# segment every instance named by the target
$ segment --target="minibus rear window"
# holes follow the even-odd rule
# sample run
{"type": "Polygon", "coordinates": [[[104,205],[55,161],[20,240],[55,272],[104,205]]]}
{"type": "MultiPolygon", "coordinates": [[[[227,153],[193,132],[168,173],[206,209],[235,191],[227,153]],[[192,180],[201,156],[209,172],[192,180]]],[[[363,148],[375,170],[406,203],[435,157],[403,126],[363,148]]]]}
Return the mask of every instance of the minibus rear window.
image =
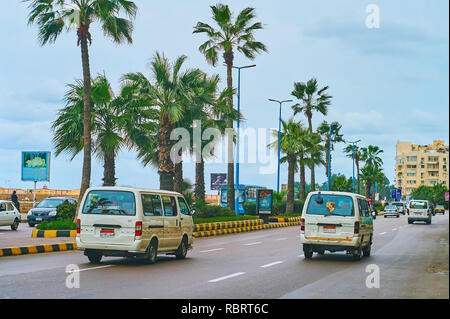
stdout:
{"type": "Polygon", "coordinates": [[[307,209],[306,214],[319,215],[325,215],[348,216],[353,216],[354,214],[353,201],[351,197],[339,195],[318,194],[311,196],[307,209]]]}
{"type": "Polygon", "coordinates": [[[425,202],[410,202],[410,208],[415,209],[427,209],[427,203],[425,202]]]}
{"type": "Polygon", "coordinates": [[[83,207],[82,213],[85,214],[108,215],[116,215],[133,216],[136,214],[135,205],[135,198],[133,192],[119,191],[95,190],[89,192],[83,207]]]}

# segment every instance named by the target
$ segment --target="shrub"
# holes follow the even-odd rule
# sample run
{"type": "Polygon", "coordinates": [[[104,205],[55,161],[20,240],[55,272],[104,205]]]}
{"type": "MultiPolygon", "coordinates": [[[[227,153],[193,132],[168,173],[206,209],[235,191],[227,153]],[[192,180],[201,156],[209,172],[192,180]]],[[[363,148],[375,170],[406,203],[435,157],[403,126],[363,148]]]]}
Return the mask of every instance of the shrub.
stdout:
{"type": "Polygon", "coordinates": [[[41,230],[73,230],[77,228],[77,224],[72,221],[74,220],[70,219],[64,219],[66,220],[59,219],[61,220],[49,221],[51,222],[45,221],[41,223],[36,226],[36,229],[41,230]]]}
{"type": "Polygon", "coordinates": [[[251,201],[249,202],[244,202],[243,206],[245,214],[248,215],[256,215],[256,201],[251,201]]]}
{"type": "Polygon", "coordinates": [[[301,214],[303,209],[304,203],[305,205],[305,200],[295,200],[294,203],[294,211],[295,213],[299,213],[301,214]]]}
{"type": "Polygon", "coordinates": [[[57,215],[57,219],[62,220],[74,220],[76,211],[77,204],[63,203],[56,207],[57,215]]]}
{"type": "Polygon", "coordinates": [[[228,216],[233,216],[236,214],[228,208],[220,206],[221,205],[208,205],[204,202],[203,201],[199,201],[194,204],[194,206],[196,210],[196,214],[195,216],[199,218],[219,217],[228,216]]]}
{"type": "Polygon", "coordinates": [[[384,206],[380,203],[378,202],[374,202],[372,205],[373,209],[377,211],[378,212],[382,211],[384,210],[384,206]]]}

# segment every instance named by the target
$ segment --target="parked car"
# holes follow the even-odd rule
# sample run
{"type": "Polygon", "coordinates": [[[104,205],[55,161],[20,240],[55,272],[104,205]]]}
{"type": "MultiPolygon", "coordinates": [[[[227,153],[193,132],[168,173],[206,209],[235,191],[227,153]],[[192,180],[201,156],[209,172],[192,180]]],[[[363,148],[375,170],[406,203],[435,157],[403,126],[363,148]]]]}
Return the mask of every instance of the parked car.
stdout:
{"type": "Polygon", "coordinates": [[[384,214],[384,218],[390,217],[394,217],[398,218],[400,217],[400,213],[398,207],[399,206],[391,205],[390,206],[386,206],[384,209],[383,216],[384,214]]]}
{"type": "Polygon", "coordinates": [[[52,196],[46,198],[41,201],[33,208],[28,212],[27,217],[27,221],[30,227],[34,227],[35,225],[44,221],[51,221],[56,220],[57,211],[56,210],[57,206],[63,203],[77,204],[77,200],[71,197],[56,197],[52,196]]]}
{"type": "Polygon", "coordinates": [[[436,213],[446,214],[445,213],[445,207],[442,205],[436,205],[435,212],[436,213]]]}
{"type": "Polygon", "coordinates": [[[99,263],[103,256],[130,257],[136,257],[150,263],[154,263],[158,253],[175,255],[177,259],[183,259],[193,244],[193,234],[194,226],[192,216],[196,211],[190,209],[182,194],[175,192],[159,190],[141,189],[129,187],[96,187],[87,189],[78,210],[77,231],[76,241],[78,249],[83,251],[91,263],[99,263]]]}
{"type": "Polygon", "coordinates": [[[0,226],[10,226],[13,231],[17,230],[20,223],[21,218],[21,214],[20,213],[15,206],[12,201],[6,200],[0,200],[0,226]]]}
{"type": "Polygon", "coordinates": [[[314,252],[324,254],[325,250],[332,252],[341,251],[346,251],[347,254],[352,255],[354,260],[359,260],[364,256],[370,256],[371,248],[373,237],[373,219],[371,215],[370,205],[367,198],[358,194],[343,192],[323,191],[309,193],[304,205],[301,220],[301,224],[300,237],[305,258],[312,258],[314,252]]]}
{"type": "Polygon", "coordinates": [[[408,217],[408,224],[412,224],[416,221],[423,221],[427,223],[427,224],[431,224],[432,219],[432,215],[429,201],[425,200],[411,200],[409,204],[409,207],[410,213],[408,217]]]}

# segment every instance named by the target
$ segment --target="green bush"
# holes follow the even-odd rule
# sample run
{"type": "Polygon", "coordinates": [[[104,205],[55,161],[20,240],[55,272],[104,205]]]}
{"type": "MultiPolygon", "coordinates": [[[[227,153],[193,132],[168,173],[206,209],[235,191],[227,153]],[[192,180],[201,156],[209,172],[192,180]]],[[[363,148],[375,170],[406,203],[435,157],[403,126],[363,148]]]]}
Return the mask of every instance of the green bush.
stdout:
{"type": "Polygon", "coordinates": [[[244,202],[243,206],[245,214],[248,215],[256,215],[256,201],[251,201],[249,202],[244,202]]]}
{"type": "Polygon", "coordinates": [[[57,219],[60,220],[74,220],[76,211],[77,204],[63,203],[56,207],[57,215],[57,219]]]}
{"type": "Polygon", "coordinates": [[[378,212],[382,211],[384,210],[384,206],[380,203],[378,202],[374,202],[372,205],[373,209],[377,211],[378,212]]]}
{"type": "Polygon", "coordinates": [[[195,210],[196,208],[196,213],[195,217],[201,218],[220,217],[229,216],[233,216],[236,214],[228,208],[220,206],[221,205],[208,205],[204,202],[200,201],[194,204],[195,210]]]}
{"type": "Polygon", "coordinates": [[[49,221],[45,221],[41,223],[36,226],[36,229],[41,230],[74,230],[77,228],[77,224],[72,221],[74,220],[70,219],[59,219],[61,220],[49,221]]]}
{"type": "Polygon", "coordinates": [[[305,200],[295,200],[294,203],[294,213],[298,213],[301,214],[303,209],[304,203],[305,205],[305,200]]]}

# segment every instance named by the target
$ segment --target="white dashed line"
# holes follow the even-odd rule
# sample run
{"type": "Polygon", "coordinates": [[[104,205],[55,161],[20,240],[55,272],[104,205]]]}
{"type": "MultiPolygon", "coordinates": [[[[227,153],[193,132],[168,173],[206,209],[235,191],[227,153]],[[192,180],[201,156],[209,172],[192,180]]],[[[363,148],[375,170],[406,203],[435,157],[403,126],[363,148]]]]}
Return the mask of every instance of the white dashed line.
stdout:
{"type": "Polygon", "coordinates": [[[103,266],[93,267],[89,268],[79,269],[68,272],[69,273],[76,272],[80,272],[85,271],[98,269],[110,267],[115,266],[116,265],[105,265],[103,266]]]}
{"type": "Polygon", "coordinates": [[[216,282],[224,280],[238,276],[245,274],[245,272],[239,272],[229,275],[221,277],[214,279],[208,281],[210,282],[216,282]]]}
{"type": "Polygon", "coordinates": [[[277,238],[279,239],[275,239],[278,241],[286,240],[288,238],[277,238]]]}
{"type": "Polygon", "coordinates": [[[381,232],[383,233],[379,233],[379,235],[383,235],[387,233],[385,232],[381,232]]]}
{"type": "Polygon", "coordinates": [[[397,229],[398,228],[393,228],[392,231],[396,231],[397,229]]]}
{"type": "Polygon", "coordinates": [[[217,248],[215,249],[205,250],[199,252],[205,253],[203,252],[210,252],[222,250],[225,248],[217,248]]]}
{"type": "Polygon", "coordinates": [[[300,254],[302,255],[298,255],[298,257],[304,257],[304,254],[300,254]]]}
{"type": "Polygon", "coordinates": [[[261,242],[252,242],[254,243],[249,243],[243,245],[248,246],[254,245],[261,244],[261,242]]]}
{"type": "Polygon", "coordinates": [[[265,268],[273,266],[279,264],[283,263],[283,261],[275,261],[277,262],[273,262],[265,265],[260,266],[261,268],[265,268]]]}

